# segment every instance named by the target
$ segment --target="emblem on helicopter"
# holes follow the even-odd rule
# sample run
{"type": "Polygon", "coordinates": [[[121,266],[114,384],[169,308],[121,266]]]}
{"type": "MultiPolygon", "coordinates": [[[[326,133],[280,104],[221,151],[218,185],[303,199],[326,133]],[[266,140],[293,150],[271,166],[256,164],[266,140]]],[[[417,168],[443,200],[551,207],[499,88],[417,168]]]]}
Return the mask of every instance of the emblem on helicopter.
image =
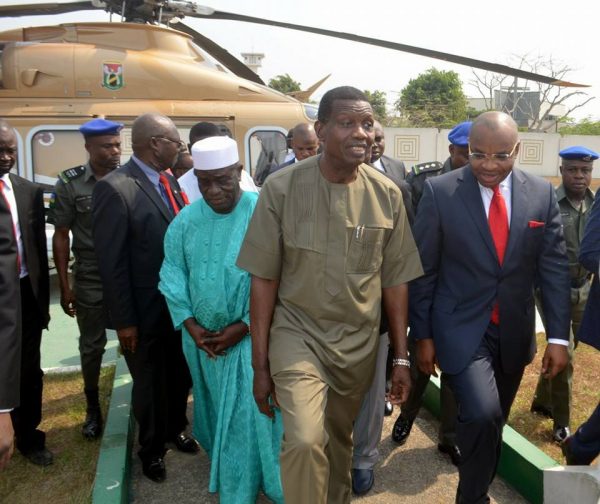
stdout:
{"type": "Polygon", "coordinates": [[[118,90],[122,88],[124,84],[123,69],[122,63],[116,62],[103,62],[102,66],[103,68],[103,87],[104,87],[110,90],[118,90]]]}

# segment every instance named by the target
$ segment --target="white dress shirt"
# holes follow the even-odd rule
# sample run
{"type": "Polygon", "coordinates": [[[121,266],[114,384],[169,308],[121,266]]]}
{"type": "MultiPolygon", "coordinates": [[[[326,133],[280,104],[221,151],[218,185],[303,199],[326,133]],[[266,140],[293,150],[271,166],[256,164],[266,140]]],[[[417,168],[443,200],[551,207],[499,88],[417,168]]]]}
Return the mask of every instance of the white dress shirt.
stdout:
{"type": "Polygon", "coordinates": [[[26,265],[24,249],[21,230],[20,228],[19,219],[16,200],[14,194],[14,190],[8,173],[0,177],[0,178],[4,182],[3,191],[4,195],[8,202],[10,209],[14,227],[16,238],[20,267],[19,277],[23,278],[28,275],[27,265],[26,265]]]}

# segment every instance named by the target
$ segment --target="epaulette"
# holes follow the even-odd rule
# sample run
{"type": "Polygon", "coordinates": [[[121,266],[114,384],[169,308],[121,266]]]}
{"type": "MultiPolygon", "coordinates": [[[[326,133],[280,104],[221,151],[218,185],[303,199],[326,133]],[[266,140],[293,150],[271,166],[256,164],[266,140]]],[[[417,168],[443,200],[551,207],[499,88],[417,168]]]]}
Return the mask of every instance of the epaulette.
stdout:
{"type": "Polygon", "coordinates": [[[80,166],[72,168],[60,172],[58,176],[63,183],[68,184],[72,180],[79,177],[85,173],[85,166],[80,166]]]}
{"type": "Polygon", "coordinates": [[[429,173],[441,171],[443,168],[443,163],[436,161],[427,162],[418,164],[413,166],[412,170],[415,176],[424,173],[429,173]]]}

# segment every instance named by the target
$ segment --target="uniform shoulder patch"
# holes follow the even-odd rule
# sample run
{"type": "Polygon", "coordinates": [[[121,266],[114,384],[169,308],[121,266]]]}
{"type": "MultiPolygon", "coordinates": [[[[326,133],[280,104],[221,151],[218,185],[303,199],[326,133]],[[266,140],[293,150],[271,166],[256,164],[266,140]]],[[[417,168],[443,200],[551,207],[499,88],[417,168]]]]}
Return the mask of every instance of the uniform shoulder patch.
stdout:
{"type": "Polygon", "coordinates": [[[429,173],[441,171],[443,167],[443,163],[436,161],[427,162],[418,164],[413,166],[412,170],[415,175],[418,175],[424,173],[429,173]]]}
{"type": "Polygon", "coordinates": [[[64,182],[62,183],[68,184],[72,180],[79,177],[85,173],[85,166],[80,166],[72,168],[63,171],[59,173],[59,178],[64,182]]]}

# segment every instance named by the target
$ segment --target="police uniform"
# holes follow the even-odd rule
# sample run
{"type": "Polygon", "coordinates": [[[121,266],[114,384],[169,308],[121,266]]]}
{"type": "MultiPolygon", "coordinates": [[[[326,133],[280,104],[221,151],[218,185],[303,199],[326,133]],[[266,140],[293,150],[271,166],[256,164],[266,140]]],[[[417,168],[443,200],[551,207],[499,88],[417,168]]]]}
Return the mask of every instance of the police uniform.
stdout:
{"type": "MultiPolygon", "coordinates": [[[[572,360],[573,350],[577,343],[577,334],[591,286],[591,275],[578,261],[579,248],[594,199],[594,193],[588,188],[584,198],[580,205],[575,204],[568,198],[562,183],[555,191],[562,218],[564,238],[566,242],[569,261],[571,284],[571,330],[569,346],[569,362],[565,369],[550,381],[540,375],[531,408],[533,412],[538,412],[552,417],[554,421],[554,436],[557,441],[562,441],[569,433],[568,428],[570,420],[571,398],[571,386],[573,369],[572,360]]],[[[559,155],[564,159],[579,159],[585,161],[592,161],[598,158],[598,154],[584,147],[575,146],[560,151],[559,155]]],[[[535,298],[538,309],[542,314],[540,296],[538,291],[535,298]]]]}
{"type": "MultiPolygon", "coordinates": [[[[407,175],[406,180],[411,186],[412,201],[415,212],[424,189],[425,182],[428,178],[440,175],[451,171],[455,168],[460,168],[452,166],[450,157],[449,156],[443,164],[436,161],[428,162],[415,165],[407,175]]],[[[455,126],[448,134],[448,139],[451,144],[463,147],[468,147],[468,138],[472,123],[471,121],[465,121],[455,126]]]]}
{"type": "MultiPolygon", "coordinates": [[[[430,376],[420,371],[415,360],[416,354],[416,344],[409,335],[409,352],[411,356],[411,376],[412,386],[408,399],[401,407],[401,413],[395,422],[392,432],[392,439],[401,445],[405,443],[410,433],[414,421],[421,407],[424,393],[429,382],[430,376]]],[[[460,453],[456,445],[456,435],[455,431],[457,414],[457,406],[445,376],[442,373],[440,394],[441,408],[441,421],[438,440],[438,449],[443,452],[449,454],[454,464],[458,464],[460,460],[460,453]]],[[[458,167],[453,167],[450,156],[443,164],[436,161],[424,163],[413,166],[406,179],[411,188],[413,206],[415,214],[427,179],[447,173],[458,167]]],[[[448,139],[451,144],[461,147],[468,147],[470,129],[472,125],[472,121],[465,121],[455,126],[448,134],[448,139]]]]}
{"type": "MultiPolygon", "coordinates": [[[[92,236],[92,195],[97,179],[89,163],[60,172],[52,197],[47,221],[57,228],[68,228],[72,234],[72,242],[71,249],[75,259],[73,266],[73,290],[75,298],[76,318],[80,333],[79,346],[83,379],[89,414],[91,408],[100,420],[100,430],[102,422],[99,411],[98,386],[101,363],[107,340],[106,334],[107,318],[103,303],[102,286],[92,236]]],[[[80,130],[84,136],[103,135],[118,135],[122,124],[100,119],[95,119],[83,125],[80,130]]],[[[86,435],[84,426],[84,436],[95,437],[100,434],[98,429],[96,435],[86,435]]]]}

